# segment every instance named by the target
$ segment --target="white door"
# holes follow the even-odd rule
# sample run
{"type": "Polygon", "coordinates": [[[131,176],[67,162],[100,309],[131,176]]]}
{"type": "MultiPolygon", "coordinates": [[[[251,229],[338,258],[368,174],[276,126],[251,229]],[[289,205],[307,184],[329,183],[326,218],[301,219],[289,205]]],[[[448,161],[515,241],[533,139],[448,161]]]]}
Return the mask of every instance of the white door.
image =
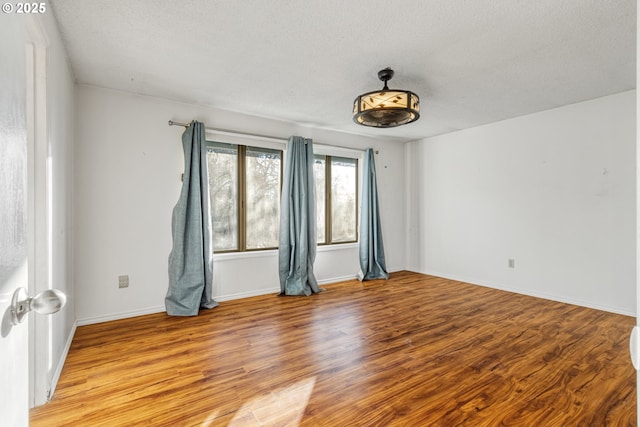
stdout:
{"type": "MultiPolygon", "coordinates": [[[[47,77],[47,50],[48,42],[43,25],[38,15],[26,15],[26,121],[28,152],[27,213],[28,218],[27,237],[29,267],[28,272],[29,281],[28,294],[33,296],[51,287],[51,206],[49,185],[51,181],[48,158],[49,154],[48,142],[46,85],[47,77]]],[[[29,372],[30,376],[29,407],[39,406],[46,403],[50,395],[50,367],[48,363],[50,336],[48,329],[49,320],[41,316],[30,315],[28,320],[29,324],[29,372]]]]}
{"type": "Polygon", "coordinates": [[[20,427],[28,425],[28,383],[28,323],[12,326],[9,308],[12,295],[17,287],[28,287],[27,260],[28,253],[27,220],[27,149],[25,91],[25,25],[23,16],[3,14],[0,18],[0,62],[2,69],[0,76],[0,313],[2,317],[0,332],[0,417],[3,425],[20,427]]]}
{"type": "MultiPolygon", "coordinates": [[[[638,60],[640,56],[640,31],[636,31],[637,35],[637,44],[636,61],[637,65],[636,94],[636,326],[631,334],[630,349],[633,364],[636,369],[637,397],[637,423],[640,427],[640,390],[640,364],[640,303],[640,108],[637,107],[640,105],[640,86],[637,85],[640,83],[640,61],[638,60]]],[[[637,12],[636,27],[640,21],[640,10],[637,6],[637,12]]]]}

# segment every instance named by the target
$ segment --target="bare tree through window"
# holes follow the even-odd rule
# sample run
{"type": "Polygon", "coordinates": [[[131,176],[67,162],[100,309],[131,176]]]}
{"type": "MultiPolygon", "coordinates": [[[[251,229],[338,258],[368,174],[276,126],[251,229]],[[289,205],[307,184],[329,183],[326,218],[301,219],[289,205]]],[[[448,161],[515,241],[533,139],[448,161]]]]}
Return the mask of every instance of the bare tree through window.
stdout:
{"type": "Polygon", "coordinates": [[[248,147],[246,151],[246,245],[247,249],[273,248],[278,246],[279,219],[280,213],[281,165],[281,151],[248,147]]]}
{"type": "MultiPolygon", "coordinates": [[[[209,179],[213,236],[213,248],[215,252],[224,252],[269,249],[278,248],[281,188],[282,184],[283,154],[282,150],[207,141],[207,159],[209,179]]],[[[316,190],[317,244],[329,244],[357,242],[358,226],[357,218],[358,160],[354,158],[315,155],[313,168],[316,190]]]]}
{"type": "Polygon", "coordinates": [[[357,213],[358,209],[357,200],[358,177],[357,159],[319,155],[314,157],[314,171],[316,183],[317,231],[317,240],[319,244],[345,243],[357,241],[357,213]]]}
{"type": "Polygon", "coordinates": [[[207,158],[211,207],[213,243],[213,251],[226,251],[238,249],[238,147],[230,144],[218,144],[214,145],[208,145],[207,158]]]}
{"type": "Polygon", "coordinates": [[[210,193],[214,251],[237,251],[273,248],[278,246],[279,216],[282,166],[282,151],[263,148],[213,142],[207,142],[208,151],[207,156],[210,193]]]}
{"type": "Polygon", "coordinates": [[[331,214],[332,218],[331,225],[331,241],[335,243],[342,242],[357,241],[357,235],[357,159],[331,157],[331,214]]]}

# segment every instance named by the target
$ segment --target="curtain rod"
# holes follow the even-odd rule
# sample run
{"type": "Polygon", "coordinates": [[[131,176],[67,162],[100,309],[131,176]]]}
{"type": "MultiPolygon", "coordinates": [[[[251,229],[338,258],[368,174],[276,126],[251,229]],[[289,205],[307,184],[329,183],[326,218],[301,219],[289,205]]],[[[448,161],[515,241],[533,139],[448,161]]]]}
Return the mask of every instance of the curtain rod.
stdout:
{"type": "MultiPolygon", "coordinates": [[[[275,137],[271,136],[251,133],[241,132],[228,130],[215,128],[210,128],[205,126],[205,130],[231,136],[237,136],[253,138],[270,140],[278,142],[288,142],[288,139],[275,137]]],[[[186,128],[190,126],[190,123],[185,123],[169,120],[168,123],[169,126],[181,126],[186,128]]],[[[341,149],[347,149],[342,147],[319,143],[316,145],[325,146],[341,149]]],[[[348,150],[357,151],[364,151],[366,150],[348,148],[348,150]]],[[[375,154],[379,154],[379,150],[374,150],[375,154]]]]}
{"type": "MultiPolygon", "coordinates": [[[[257,134],[242,132],[228,130],[215,128],[210,128],[205,126],[205,130],[231,136],[239,136],[253,138],[266,139],[275,141],[279,142],[283,142],[287,143],[288,139],[274,137],[266,135],[257,134]]],[[[189,127],[191,123],[185,123],[169,120],[168,122],[169,126],[178,126],[189,127]]]]}

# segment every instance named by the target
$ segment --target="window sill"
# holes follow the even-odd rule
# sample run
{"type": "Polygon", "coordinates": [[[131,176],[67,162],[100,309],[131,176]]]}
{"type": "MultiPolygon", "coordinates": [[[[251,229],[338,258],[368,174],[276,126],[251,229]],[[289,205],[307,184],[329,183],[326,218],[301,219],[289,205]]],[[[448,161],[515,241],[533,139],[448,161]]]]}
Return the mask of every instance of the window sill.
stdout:
{"type": "Polygon", "coordinates": [[[214,253],[214,261],[223,260],[240,259],[249,258],[253,258],[268,257],[277,256],[279,250],[275,249],[271,249],[267,250],[262,250],[250,251],[238,252],[214,253]]]}
{"type": "MultiPolygon", "coordinates": [[[[278,253],[277,248],[272,250],[249,251],[241,252],[231,252],[214,254],[214,261],[219,261],[265,257],[277,257],[278,253]]],[[[358,242],[352,243],[325,245],[317,246],[317,252],[328,252],[346,250],[360,247],[359,246],[358,242]]]]}
{"type": "Polygon", "coordinates": [[[338,250],[342,250],[354,248],[358,248],[360,243],[356,242],[352,242],[350,243],[335,244],[329,245],[321,245],[317,246],[317,252],[334,251],[338,250]]]}

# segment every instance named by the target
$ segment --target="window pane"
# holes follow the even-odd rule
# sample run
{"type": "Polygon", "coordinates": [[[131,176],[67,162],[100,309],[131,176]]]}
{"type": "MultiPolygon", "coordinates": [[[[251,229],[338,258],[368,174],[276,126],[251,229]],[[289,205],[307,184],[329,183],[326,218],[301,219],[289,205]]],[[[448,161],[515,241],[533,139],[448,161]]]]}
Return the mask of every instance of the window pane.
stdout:
{"type": "Polygon", "coordinates": [[[280,202],[281,151],[275,150],[247,147],[246,152],[246,249],[274,248],[278,246],[279,216],[280,202]]]}
{"type": "Polygon", "coordinates": [[[314,158],[314,172],[316,191],[316,208],[317,230],[317,244],[326,243],[325,217],[326,213],[326,157],[317,155],[314,158]]]}
{"type": "Polygon", "coordinates": [[[238,250],[238,206],[237,159],[238,151],[237,146],[229,144],[209,143],[207,147],[207,155],[212,219],[213,251],[238,250]]]}
{"type": "Polygon", "coordinates": [[[340,242],[357,241],[357,236],[356,220],[357,210],[356,198],[357,192],[357,159],[331,157],[331,238],[332,242],[340,242]]]}

